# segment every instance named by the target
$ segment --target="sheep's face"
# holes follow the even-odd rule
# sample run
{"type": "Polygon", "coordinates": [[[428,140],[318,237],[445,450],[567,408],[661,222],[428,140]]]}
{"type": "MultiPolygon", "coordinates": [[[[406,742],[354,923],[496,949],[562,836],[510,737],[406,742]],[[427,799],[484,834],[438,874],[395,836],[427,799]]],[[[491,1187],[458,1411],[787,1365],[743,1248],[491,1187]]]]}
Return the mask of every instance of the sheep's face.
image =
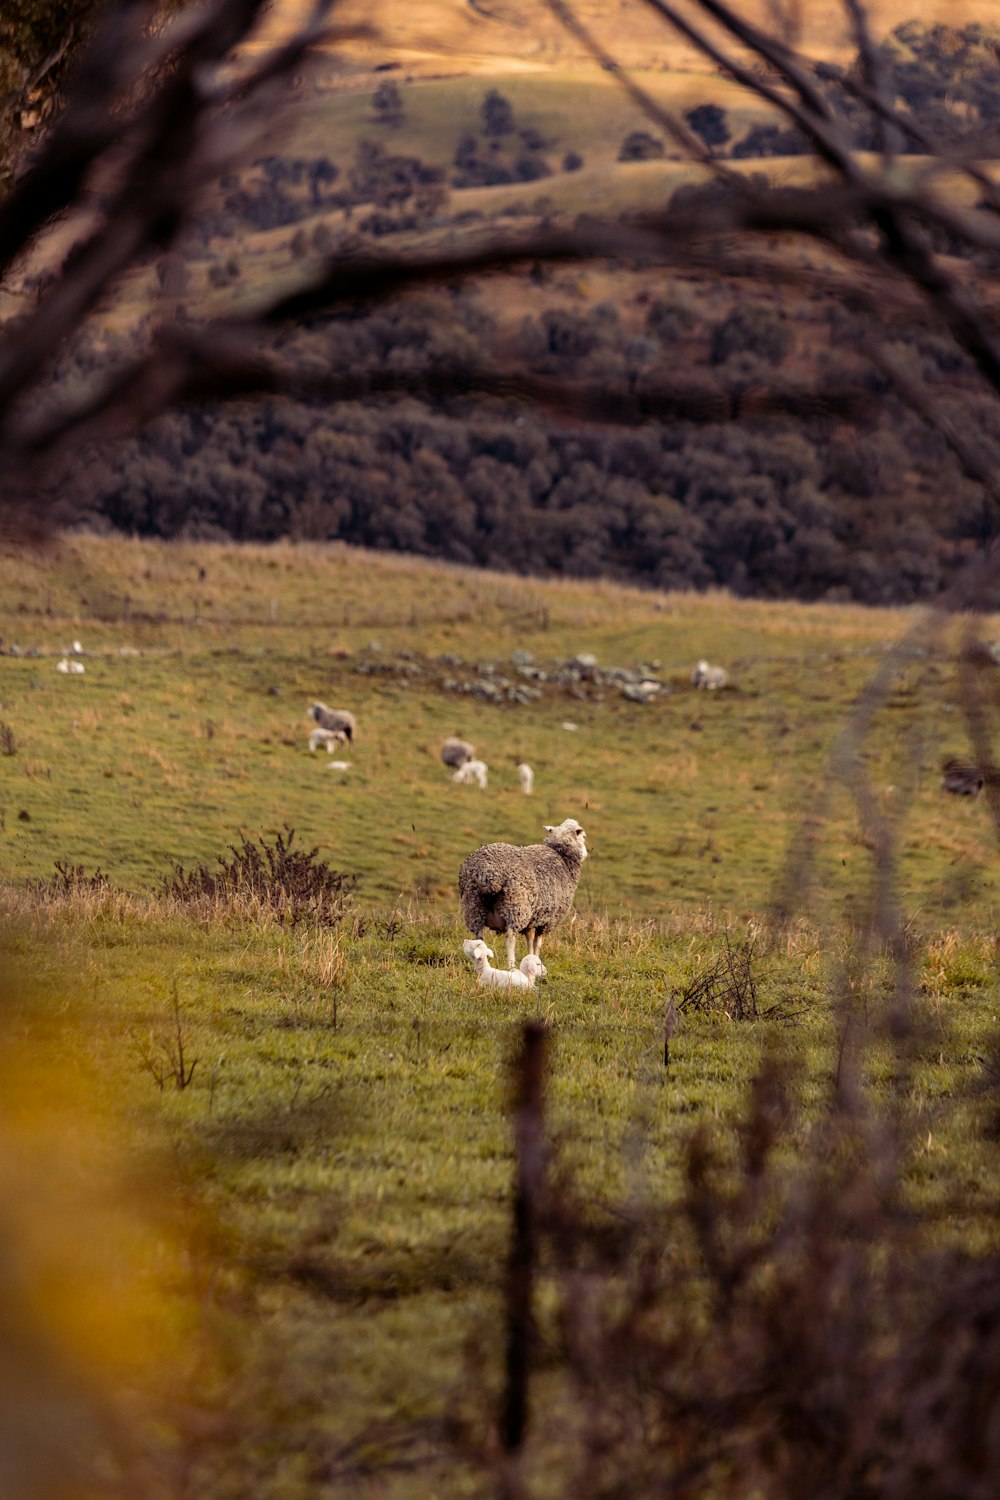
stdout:
{"type": "Polygon", "coordinates": [[[469,939],[464,941],[463,946],[464,955],[475,963],[483,962],[494,956],[494,951],[481,939],[469,939]]]}
{"type": "Polygon", "coordinates": [[[520,969],[527,977],[537,979],[547,977],[547,970],[539,957],[533,954],[529,954],[521,961],[520,969]]]}
{"type": "Polygon", "coordinates": [[[581,861],[588,857],[588,852],[586,844],[586,833],[575,819],[570,818],[564,820],[559,826],[545,825],[547,836],[545,842],[551,845],[563,844],[576,850],[581,861]]]}

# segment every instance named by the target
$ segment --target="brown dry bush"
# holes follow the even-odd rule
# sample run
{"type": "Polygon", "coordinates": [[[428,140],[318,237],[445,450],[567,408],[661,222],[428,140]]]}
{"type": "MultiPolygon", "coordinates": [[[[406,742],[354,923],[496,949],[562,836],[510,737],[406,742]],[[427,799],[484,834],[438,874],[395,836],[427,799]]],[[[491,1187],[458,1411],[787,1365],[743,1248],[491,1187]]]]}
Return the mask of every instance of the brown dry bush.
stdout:
{"type": "Polygon", "coordinates": [[[79,895],[101,895],[110,894],[113,888],[109,877],[99,868],[89,874],[83,864],[73,865],[63,860],[55,860],[53,874],[48,877],[28,882],[29,891],[44,899],[49,899],[79,895]]]}
{"type": "Polygon", "coordinates": [[[239,844],[229,845],[229,857],[218,855],[214,866],[202,863],[189,870],[175,860],[172,875],[162,879],[161,894],[187,905],[218,907],[249,907],[272,914],[281,924],[294,927],[305,921],[325,926],[337,925],[345,915],[357,877],[334,869],[319,854],[318,846],[308,850],[294,849],[294,829],[286,824],[270,844],[264,834],[255,842],[243,835],[239,844]]]}

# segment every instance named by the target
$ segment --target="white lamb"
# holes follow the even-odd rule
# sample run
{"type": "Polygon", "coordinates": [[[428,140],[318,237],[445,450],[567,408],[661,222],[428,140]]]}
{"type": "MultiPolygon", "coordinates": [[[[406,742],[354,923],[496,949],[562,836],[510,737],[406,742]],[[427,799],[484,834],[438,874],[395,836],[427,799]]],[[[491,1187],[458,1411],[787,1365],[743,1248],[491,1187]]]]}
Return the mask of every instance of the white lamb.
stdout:
{"type": "Polygon", "coordinates": [[[529,795],[533,793],[534,772],[530,765],[524,763],[520,763],[517,768],[521,790],[524,794],[529,795]]]}
{"type": "Polygon", "coordinates": [[[331,730],[323,728],[317,728],[310,732],[309,741],[309,750],[315,753],[320,747],[332,754],[336,748],[346,745],[348,741],[346,733],[341,730],[331,730]]]}
{"type": "Polygon", "coordinates": [[[454,784],[467,785],[475,784],[481,789],[486,789],[488,782],[488,767],[486,763],[477,759],[467,761],[454,772],[452,778],[454,784]]]}
{"type": "Polygon", "coordinates": [[[702,659],[696,665],[691,674],[691,682],[693,686],[699,689],[712,691],[723,688],[727,685],[728,679],[727,674],[721,666],[711,666],[707,660],[702,659]]]}
{"type": "Polygon", "coordinates": [[[477,939],[464,941],[463,950],[467,957],[471,958],[475,966],[478,985],[504,989],[534,989],[536,979],[546,977],[547,971],[538,955],[528,954],[522,959],[518,969],[499,970],[492,968],[489,959],[495,955],[483,940],[477,939]]]}
{"type": "Polygon", "coordinates": [[[85,670],[83,663],[75,660],[70,660],[64,657],[57,664],[56,670],[60,673],[78,675],[84,674],[85,670]]]}

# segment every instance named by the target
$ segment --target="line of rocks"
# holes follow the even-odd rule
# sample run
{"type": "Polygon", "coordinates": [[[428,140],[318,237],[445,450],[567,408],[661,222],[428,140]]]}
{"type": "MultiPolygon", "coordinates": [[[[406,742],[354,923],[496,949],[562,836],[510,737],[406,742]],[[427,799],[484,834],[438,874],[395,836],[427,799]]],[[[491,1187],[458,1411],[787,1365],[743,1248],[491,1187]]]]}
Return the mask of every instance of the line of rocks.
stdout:
{"type": "Polygon", "coordinates": [[[357,675],[430,680],[442,691],[496,703],[530,704],[554,692],[586,701],[602,702],[609,692],[616,692],[629,701],[645,704],[674,690],[659,674],[659,661],[633,667],[599,666],[596,657],[586,652],[541,666],[530,652],[519,648],[502,664],[487,660],[472,664],[448,652],[433,658],[421,658],[408,650],[393,658],[372,655],[354,665],[357,675]]]}

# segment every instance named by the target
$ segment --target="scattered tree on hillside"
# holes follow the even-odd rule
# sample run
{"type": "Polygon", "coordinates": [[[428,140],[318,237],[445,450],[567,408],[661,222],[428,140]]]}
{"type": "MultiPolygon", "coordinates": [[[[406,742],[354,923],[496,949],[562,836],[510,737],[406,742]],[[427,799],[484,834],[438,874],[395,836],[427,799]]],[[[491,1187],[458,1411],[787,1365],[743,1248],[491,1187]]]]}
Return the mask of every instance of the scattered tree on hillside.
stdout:
{"type": "Polygon", "coordinates": [[[749,159],[782,156],[794,156],[810,154],[811,148],[804,135],[796,129],[782,129],[774,124],[761,124],[753,127],[732,149],[731,154],[734,159],[749,159]]]}
{"type": "Polygon", "coordinates": [[[403,104],[399,88],[393,80],[385,79],[379,85],[371,98],[377,121],[381,124],[396,126],[401,123],[403,116],[403,104]]]}
{"type": "Polygon", "coordinates": [[[513,109],[508,99],[495,89],[490,89],[485,95],[481,108],[482,129],[484,134],[494,137],[512,133],[515,128],[513,109]]]}
{"type": "Polygon", "coordinates": [[[641,161],[661,159],[665,156],[664,144],[662,140],[643,130],[634,130],[624,138],[619,149],[618,158],[619,162],[641,161]]]}
{"type": "Polygon", "coordinates": [[[310,162],[308,169],[308,177],[312,206],[317,207],[329,196],[328,189],[332,187],[339,177],[339,168],[325,156],[310,162]]]}
{"type": "MultiPolygon", "coordinates": [[[[381,144],[362,139],[358,146],[356,161],[349,174],[350,189],[355,203],[373,204],[380,210],[399,209],[412,220],[423,221],[440,211],[447,197],[442,169],[425,164],[418,157],[387,153],[381,144]]],[[[391,227],[399,227],[401,221],[381,216],[369,221],[369,227],[378,224],[377,233],[391,232],[391,227]]]]}
{"type": "Polygon", "coordinates": [[[752,354],[772,365],[779,365],[786,357],[794,344],[794,337],[790,328],[768,305],[757,302],[741,302],[717,327],[712,338],[711,351],[711,362],[719,366],[737,354],[752,354]]]}
{"type": "Polygon", "coordinates": [[[524,151],[517,156],[514,163],[514,170],[517,180],[524,182],[538,181],[552,175],[552,170],[544,158],[534,152],[524,151]]]}
{"type": "Polygon", "coordinates": [[[710,103],[704,103],[685,112],[683,117],[690,128],[713,153],[717,153],[731,137],[724,109],[710,103]]]}

